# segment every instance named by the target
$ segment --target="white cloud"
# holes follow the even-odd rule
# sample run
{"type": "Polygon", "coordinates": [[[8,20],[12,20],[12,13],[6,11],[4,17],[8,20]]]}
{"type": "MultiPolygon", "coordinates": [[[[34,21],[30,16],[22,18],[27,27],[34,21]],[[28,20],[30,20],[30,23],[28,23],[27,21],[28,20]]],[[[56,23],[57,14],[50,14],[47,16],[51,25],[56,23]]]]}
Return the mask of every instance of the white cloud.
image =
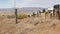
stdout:
{"type": "Polygon", "coordinates": [[[21,1],[17,0],[17,7],[51,7],[56,4],[59,4],[60,2],[60,0],[19,0],[21,1]]]}
{"type": "MultiPolygon", "coordinates": [[[[19,7],[51,7],[56,4],[60,4],[60,0],[16,0],[16,6],[19,7]]],[[[14,0],[3,0],[5,1],[1,0],[0,1],[0,7],[14,7],[14,0]]]]}

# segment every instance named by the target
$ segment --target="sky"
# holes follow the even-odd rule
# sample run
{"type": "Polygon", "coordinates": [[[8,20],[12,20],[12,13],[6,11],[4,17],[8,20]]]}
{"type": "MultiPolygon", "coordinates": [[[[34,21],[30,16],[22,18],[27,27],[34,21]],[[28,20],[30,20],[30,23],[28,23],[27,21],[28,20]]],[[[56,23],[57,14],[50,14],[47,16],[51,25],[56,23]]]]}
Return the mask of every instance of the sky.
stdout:
{"type": "MultiPolygon", "coordinates": [[[[52,7],[56,4],[60,4],[60,0],[16,0],[16,6],[17,8],[28,7],[42,7],[47,8],[52,7]]],[[[14,6],[14,0],[0,0],[0,8],[13,8],[14,6]]]]}

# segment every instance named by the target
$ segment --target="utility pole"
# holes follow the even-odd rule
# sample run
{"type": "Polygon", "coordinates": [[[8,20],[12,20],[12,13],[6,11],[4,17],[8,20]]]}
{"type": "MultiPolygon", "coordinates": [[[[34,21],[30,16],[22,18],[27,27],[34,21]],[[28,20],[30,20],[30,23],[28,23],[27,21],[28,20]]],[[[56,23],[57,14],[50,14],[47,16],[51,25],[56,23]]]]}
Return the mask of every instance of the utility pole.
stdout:
{"type": "Polygon", "coordinates": [[[16,0],[14,0],[14,5],[15,17],[16,25],[17,23],[17,11],[16,4],[16,0]]]}

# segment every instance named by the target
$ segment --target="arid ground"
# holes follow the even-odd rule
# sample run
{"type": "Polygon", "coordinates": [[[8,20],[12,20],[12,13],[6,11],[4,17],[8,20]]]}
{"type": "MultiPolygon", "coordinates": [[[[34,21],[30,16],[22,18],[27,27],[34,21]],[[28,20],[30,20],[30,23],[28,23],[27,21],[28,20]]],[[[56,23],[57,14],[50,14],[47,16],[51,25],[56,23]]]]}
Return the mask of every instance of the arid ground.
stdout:
{"type": "Polygon", "coordinates": [[[46,15],[42,14],[41,17],[30,17],[22,19],[18,19],[18,24],[15,23],[15,17],[13,18],[8,18],[7,15],[3,14],[5,15],[0,15],[0,34],[60,34],[60,20],[54,19],[50,19],[48,15],[46,19],[45,16],[46,15]]]}

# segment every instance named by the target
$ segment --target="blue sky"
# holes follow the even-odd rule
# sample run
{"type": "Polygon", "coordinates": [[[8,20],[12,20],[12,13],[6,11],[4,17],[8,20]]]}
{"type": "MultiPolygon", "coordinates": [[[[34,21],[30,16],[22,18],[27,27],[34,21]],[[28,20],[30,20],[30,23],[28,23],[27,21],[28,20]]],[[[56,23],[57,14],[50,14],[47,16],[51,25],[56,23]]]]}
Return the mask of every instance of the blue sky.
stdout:
{"type": "MultiPolygon", "coordinates": [[[[16,7],[21,7],[19,8],[24,7],[42,7],[46,8],[51,7],[56,4],[60,4],[60,0],[16,0],[16,7]]],[[[14,0],[0,0],[0,8],[12,8],[14,5],[14,0]]]]}

